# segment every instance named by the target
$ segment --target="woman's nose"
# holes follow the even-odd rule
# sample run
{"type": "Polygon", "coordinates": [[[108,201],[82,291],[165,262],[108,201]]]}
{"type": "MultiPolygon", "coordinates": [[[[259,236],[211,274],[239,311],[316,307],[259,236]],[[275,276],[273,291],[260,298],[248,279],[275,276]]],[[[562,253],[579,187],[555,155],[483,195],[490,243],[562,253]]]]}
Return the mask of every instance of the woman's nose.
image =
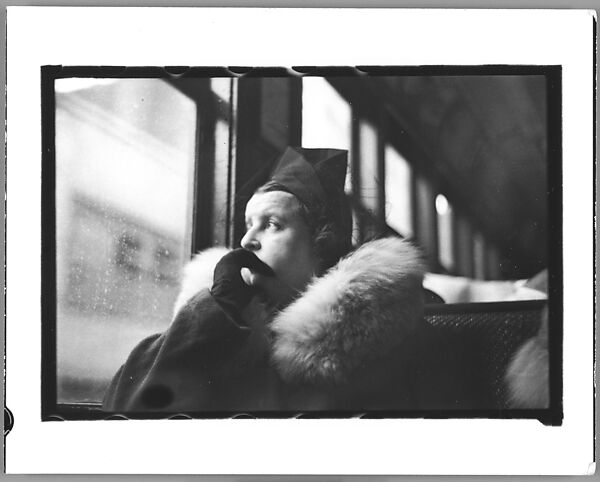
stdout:
{"type": "Polygon", "coordinates": [[[241,246],[245,249],[252,251],[256,251],[260,249],[260,244],[255,235],[254,231],[250,229],[244,236],[241,241],[241,246]]]}

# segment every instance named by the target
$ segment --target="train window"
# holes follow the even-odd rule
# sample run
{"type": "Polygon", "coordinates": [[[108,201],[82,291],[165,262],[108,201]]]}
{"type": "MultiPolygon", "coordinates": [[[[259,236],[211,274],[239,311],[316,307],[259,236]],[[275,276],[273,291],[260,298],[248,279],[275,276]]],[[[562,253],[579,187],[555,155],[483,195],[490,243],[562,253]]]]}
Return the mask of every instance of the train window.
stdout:
{"type": "Polygon", "coordinates": [[[488,279],[497,280],[495,279],[500,279],[500,258],[499,253],[497,247],[488,242],[486,252],[486,270],[488,279]]]}
{"type": "Polygon", "coordinates": [[[226,102],[230,102],[231,94],[232,83],[232,79],[228,77],[216,77],[210,79],[210,83],[211,89],[222,101],[226,102]]]}
{"type": "Polygon", "coordinates": [[[477,279],[486,279],[486,260],[485,256],[486,250],[486,245],[485,240],[481,233],[475,231],[473,238],[473,265],[474,277],[477,279]]]}
{"type": "MultiPolygon", "coordinates": [[[[302,146],[308,148],[315,148],[328,147],[349,150],[348,168],[345,183],[345,190],[348,195],[352,195],[352,110],[350,105],[326,79],[318,77],[303,77],[302,82],[302,146]]],[[[360,239],[358,214],[353,209],[353,232],[352,236],[353,244],[356,245],[360,239]]]]}
{"type": "Polygon", "coordinates": [[[196,144],[196,103],[162,79],[70,79],[56,80],[56,244],[57,294],[56,334],[57,352],[57,402],[62,403],[99,402],[111,378],[135,345],[145,336],[165,329],[171,318],[171,310],[177,293],[176,276],[190,251],[190,196],[196,144]]]}
{"type": "Polygon", "coordinates": [[[385,215],[386,223],[400,234],[406,237],[411,237],[413,234],[412,213],[413,209],[412,202],[412,171],[410,166],[406,159],[402,156],[392,147],[388,145],[385,148],[385,215]]]}
{"type": "Polygon", "coordinates": [[[200,243],[200,249],[212,245],[227,245],[232,234],[232,227],[229,222],[232,213],[230,196],[234,179],[235,165],[235,156],[231,146],[236,144],[233,140],[235,135],[236,101],[238,82],[236,78],[210,78],[210,89],[213,94],[209,102],[210,109],[213,114],[210,120],[205,122],[200,128],[203,141],[199,147],[205,159],[210,158],[208,170],[212,172],[212,178],[209,184],[197,185],[197,189],[212,193],[203,197],[209,221],[203,228],[204,238],[200,243]]]}
{"type": "Polygon", "coordinates": [[[416,224],[415,229],[417,238],[420,245],[425,251],[428,259],[433,265],[437,260],[437,241],[436,237],[437,219],[435,208],[435,195],[432,186],[428,179],[421,175],[416,175],[416,224]]]}
{"type": "Polygon", "coordinates": [[[438,194],[435,201],[437,216],[437,230],[438,236],[439,262],[444,268],[450,272],[454,271],[454,238],[453,211],[452,207],[444,195],[438,194]]]}
{"type": "Polygon", "coordinates": [[[158,242],[154,252],[154,275],[156,280],[165,283],[163,284],[171,283],[175,283],[179,275],[178,270],[179,266],[177,262],[177,258],[174,254],[173,250],[165,244],[158,242]]]}
{"type": "MultiPolygon", "coordinates": [[[[348,150],[351,157],[352,131],[352,113],[350,105],[333,87],[326,79],[318,77],[305,77],[302,81],[302,146],[308,148],[315,148],[328,147],[348,150]]],[[[352,190],[351,169],[352,159],[349,158],[346,182],[346,192],[350,194],[352,190]]]]}
{"type": "Polygon", "coordinates": [[[473,277],[473,260],[472,256],[473,248],[471,227],[468,221],[464,216],[461,215],[456,217],[456,251],[456,262],[458,274],[462,276],[473,277]]]}
{"type": "Polygon", "coordinates": [[[373,214],[377,213],[380,205],[379,192],[380,180],[378,174],[378,140],[377,133],[373,125],[365,121],[360,121],[359,126],[359,144],[360,148],[359,163],[360,181],[359,179],[360,193],[360,198],[364,206],[373,214]]]}
{"type": "MultiPolygon", "coordinates": [[[[228,177],[230,162],[230,128],[229,123],[221,119],[217,119],[215,126],[215,152],[214,159],[213,188],[213,200],[215,225],[220,226],[226,226],[227,221],[228,189],[228,177]]],[[[226,229],[215,229],[213,243],[219,245],[226,245],[226,229]]]]}
{"type": "Polygon", "coordinates": [[[134,236],[124,232],[118,239],[116,245],[116,251],[115,262],[118,266],[131,273],[135,274],[141,269],[139,257],[141,245],[139,240],[134,236]]]}

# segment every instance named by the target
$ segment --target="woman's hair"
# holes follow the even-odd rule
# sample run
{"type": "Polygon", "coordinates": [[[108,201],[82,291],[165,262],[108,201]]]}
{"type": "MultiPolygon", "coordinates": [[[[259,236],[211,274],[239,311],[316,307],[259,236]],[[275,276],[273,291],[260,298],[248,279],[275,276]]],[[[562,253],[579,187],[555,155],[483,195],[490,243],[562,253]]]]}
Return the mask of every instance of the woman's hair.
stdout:
{"type": "Polygon", "coordinates": [[[320,274],[336,264],[340,258],[346,255],[348,250],[346,246],[347,244],[341,237],[325,206],[320,206],[319,208],[311,210],[286,187],[275,181],[269,181],[258,188],[254,193],[262,193],[280,191],[294,195],[300,206],[300,212],[309,229],[313,242],[315,253],[319,261],[320,274]]]}

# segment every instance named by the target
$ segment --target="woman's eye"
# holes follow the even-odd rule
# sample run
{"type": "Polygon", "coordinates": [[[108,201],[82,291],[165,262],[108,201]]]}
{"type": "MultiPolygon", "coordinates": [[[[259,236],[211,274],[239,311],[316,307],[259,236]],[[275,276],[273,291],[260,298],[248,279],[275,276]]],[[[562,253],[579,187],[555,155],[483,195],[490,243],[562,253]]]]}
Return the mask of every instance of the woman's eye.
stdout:
{"type": "Polygon", "coordinates": [[[280,229],[281,225],[276,221],[274,220],[270,220],[267,222],[267,226],[271,228],[278,229],[280,229]]]}

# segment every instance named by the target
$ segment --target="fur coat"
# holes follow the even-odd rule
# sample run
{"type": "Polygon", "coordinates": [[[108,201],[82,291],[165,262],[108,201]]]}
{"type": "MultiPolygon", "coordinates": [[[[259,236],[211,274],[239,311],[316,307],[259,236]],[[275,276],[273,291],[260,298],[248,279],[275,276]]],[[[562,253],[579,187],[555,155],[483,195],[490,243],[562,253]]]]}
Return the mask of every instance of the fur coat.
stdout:
{"type": "Polygon", "coordinates": [[[509,404],[510,408],[535,409],[548,408],[550,399],[548,336],[548,312],[547,307],[543,310],[541,326],[536,336],[525,342],[516,352],[509,363],[505,378],[508,390],[509,404]]]}
{"type": "Polygon", "coordinates": [[[220,309],[209,293],[215,264],[227,252],[222,248],[212,248],[196,256],[185,268],[181,291],[174,308],[174,320],[165,333],[148,338],[138,345],[113,380],[105,398],[104,408],[109,411],[128,412],[155,410],[174,412],[237,411],[387,410],[451,407],[459,399],[452,394],[453,381],[444,356],[444,345],[424,322],[422,284],[424,266],[419,253],[410,243],[395,237],[368,242],[341,261],[322,276],[313,280],[301,295],[280,312],[270,312],[254,298],[243,314],[248,326],[238,326],[220,309]],[[442,385],[449,399],[440,399],[435,388],[442,385]]]}

